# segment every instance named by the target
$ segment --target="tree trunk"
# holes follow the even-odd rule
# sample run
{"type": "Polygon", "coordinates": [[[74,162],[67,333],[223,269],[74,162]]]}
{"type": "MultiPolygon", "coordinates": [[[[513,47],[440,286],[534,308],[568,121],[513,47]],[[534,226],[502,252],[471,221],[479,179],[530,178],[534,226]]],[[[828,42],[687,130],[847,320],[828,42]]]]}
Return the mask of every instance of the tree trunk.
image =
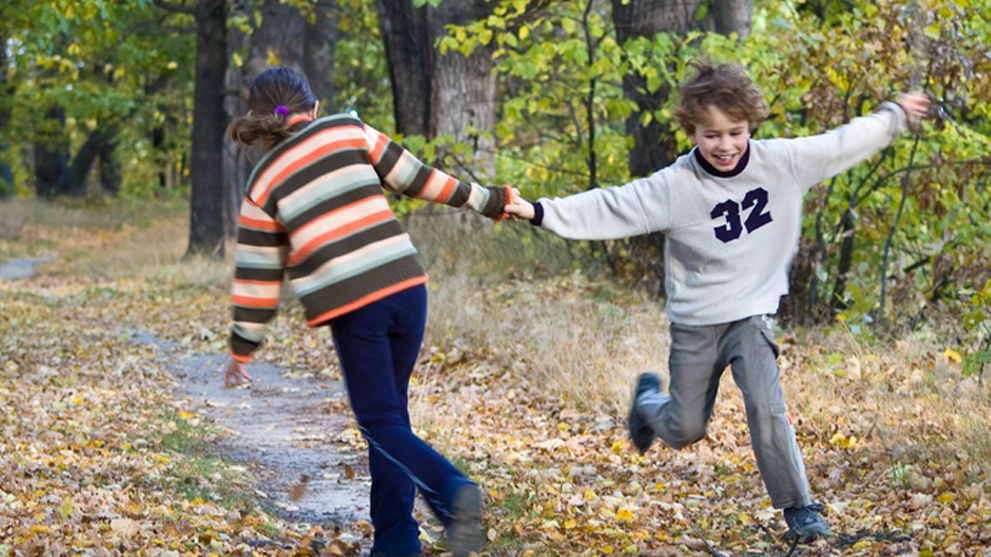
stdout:
{"type": "Polygon", "coordinates": [[[102,172],[105,159],[112,161],[112,155],[115,144],[115,139],[117,132],[117,126],[113,125],[94,130],[77,152],[72,162],[64,194],[75,196],[82,196],[87,193],[88,183],[88,178],[94,163],[100,158],[102,172]]]}
{"type": "Polygon", "coordinates": [[[118,142],[116,126],[112,134],[108,138],[99,154],[100,160],[100,185],[103,193],[116,197],[118,196],[122,182],[121,167],[120,163],[115,154],[118,142]]]}
{"type": "Polygon", "coordinates": [[[426,8],[414,8],[411,0],[377,0],[381,33],[384,41],[392,87],[395,119],[397,133],[404,135],[430,135],[431,87],[434,54],[431,31],[426,8]]]}
{"type": "Polygon", "coordinates": [[[302,65],[315,95],[320,100],[323,114],[335,113],[334,99],[335,95],[334,80],[337,13],[337,2],[332,0],[317,0],[314,6],[311,20],[307,21],[305,26],[302,65]]]}
{"type": "Polygon", "coordinates": [[[69,158],[68,143],[64,127],[65,123],[65,111],[58,106],[47,111],[36,134],[34,151],[35,167],[36,194],[38,198],[52,199],[64,193],[66,189],[69,170],[68,162],[69,158]]]}
{"type": "Polygon", "coordinates": [[[753,0],[721,0],[715,2],[711,2],[705,22],[705,29],[727,36],[735,32],[740,36],[750,35],[752,24],[753,0]]]}
{"type": "MultiPolygon", "coordinates": [[[[13,174],[7,158],[9,153],[9,145],[5,138],[10,121],[11,108],[6,103],[0,103],[0,199],[13,194],[13,174]]],[[[9,85],[8,72],[7,48],[0,48],[0,98],[11,98],[14,89],[9,85]]],[[[0,35],[0,45],[7,45],[5,35],[0,35]]]]}
{"type": "Polygon", "coordinates": [[[457,141],[468,143],[475,154],[474,161],[458,161],[459,172],[478,181],[494,178],[494,133],[486,137],[480,132],[494,132],[496,120],[496,82],[488,50],[478,50],[468,57],[452,51],[439,57],[432,86],[433,92],[431,123],[431,138],[449,134],[457,141]]]}
{"type": "Polygon", "coordinates": [[[423,135],[429,138],[450,134],[455,140],[472,145],[477,158],[459,169],[466,177],[491,178],[495,167],[491,155],[494,148],[493,140],[485,138],[482,132],[493,132],[496,119],[496,81],[492,69],[492,46],[478,47],[468,58],[455,51],[440,55],[434,48],[435,41],[446,34],[446,26],[451,24],[462,25],[490,15],[497,5],[483,0],[445,0],[437,7],[413,8],[412,0],[378,0],[381,31],[384,38],[392,83],[397,131],[404,135],[423,135]]]}
{"type": "Polygon", "coordinates": [[[196,77],[195,82],[192,139],[192,182],[190,208],[190,234],[187,255],[202,254],[220,256],[224,255],[223,190],[222,154],[225,117],[223,110],[223,90],[226,65],[226,30],[227,8],[226,0],[199,0],[196,9],[197,36],[196,77]]]}
{"type": "MultiPolygon", "coordinates": [[[[247,89],[256,75],[269,67],[274,59],[280,64],[304,71],[313,87],[315,81],[320,87],[323,80],[332,79],[333,71],[330,67],[319,70],[323,75],[315,75],[316,70],[308,71],[304,66],[304,34],[310,33],[309,26],[297,8],[282,3],[278,0],[265,0],[259,14],[248,12],[248,20],[255,20],[255,15],[260,16],[260,24],[249,37],[235,28],[229,30],[228,39],[231,52],[239,52],[246,47],[249,51],[245,63],[241,68],[229,67],[224,76],[225,85],[224,110],[228,119],[243,115],[247,110],[247,89]]],[[[223,204],[225,237],[232,238],[236,235],[238,217],[245,193],[246,183],[252,168],[252,160],[225,135],[223,140],[224,197],[223,204]]],[[[327,17],[327,0],[321,0],[315,9],[317,17],[327,17]]],[[[332,36],[330,42],[332,61],[332,36]]]]}
{"type": "Polygon", "coordinates": [[[834,313],[846,308],[844,297],[847,278],[852,266],[852,260],[854,249],[855,218],[852,210],[848,209],[842,214],[840,237],[842,237],[839,264],[832,296],[831,309],[834,313]]]}
{"type": "Polygon", "coordinates": [[[273,57],[281,65],[302,71],[302,66],[304,47],[304,38],[306,23],[298,9],[277,0],[265,0],[260,15],[260,24],[253,32],[250,39],[250,53],[243,68],[243,75],[246,86],[259,73],[271,66],[273,57]]]}
{"type": "MultiPolygon", "coordinates": [[[[623,85],[626,96],[635,102],[639,108],[626,120],[627,133],[634,138],[634,146],[629,153],[629,167],[632,176],[639,177],[648,175],[672,163],[677,155],[677,147],[674,136],[669,129],[659,123],[656,118],[644,127],[641,122],[644,112],[655,112],[664,104],[672,92],[672,85],[663,82],[658,90],[652,93],[647,90],[646,79],[637,73],[631,72],[624,76],[623,85]]],[[[613,0],[613,19],[616,29],[618,41],[622,44],[631,39],[644,38],[652,39],[661,32],[683,35],[697,24],[693,16],[702,0],[632,0],[624,4],[624,0],[613,0]]]]}
{"type": "MultiPolygon", "coordinates": [[[[230,239],[236,238],[238,216],[245,192],[246,182],[250,172],[250,164],[236,144],[225,133],[223,137],[224,225],[225,236],[230,239]]],[[[224,112],[228,121],[246,113],[247,109],[247,86],[243,68],[228,64],[224,75],[225,93],[223,100],[224,112]]],[[[229,26],[227,40],[229,59],[233,53],[241,53],[249,38],[247,34],[235,26],[229,26]]]]}

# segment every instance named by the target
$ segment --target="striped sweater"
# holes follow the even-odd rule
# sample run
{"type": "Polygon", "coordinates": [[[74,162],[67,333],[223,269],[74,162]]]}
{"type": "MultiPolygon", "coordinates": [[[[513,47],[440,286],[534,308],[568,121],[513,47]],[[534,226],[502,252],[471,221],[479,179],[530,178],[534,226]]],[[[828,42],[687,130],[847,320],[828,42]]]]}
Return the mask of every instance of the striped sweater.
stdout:
{"type": "Polygon", "coordinates": [[[292,289],[303,304],[308,325],[316,326],[399,291],[426,282],[427,278],[415,249],[388,204],[381,188],[419,199],[470,208],[490,218],[502,217],[510,189],[464,183],[424,164],[385,135],[347,115],[335,115],[314,121],[264,155],[251,174],[239,219],[233,287],[234,322],[229,342],[233,358],[246,363],[261,342],[277,309],[283,277],[287,275],[292,289]]]}

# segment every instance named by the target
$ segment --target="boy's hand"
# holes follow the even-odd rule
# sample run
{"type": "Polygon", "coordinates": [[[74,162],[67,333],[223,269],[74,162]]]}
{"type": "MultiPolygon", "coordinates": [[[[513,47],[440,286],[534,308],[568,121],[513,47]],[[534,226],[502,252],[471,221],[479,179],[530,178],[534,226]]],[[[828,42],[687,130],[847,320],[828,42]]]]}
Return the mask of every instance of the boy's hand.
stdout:
{"type": "Polygon", "coordinates": [[[246,382],[251,382],[252,378],[247,371],[247,364],[243,363],[231,358],[226,366],[224,374],[224,386],[227,388],[240,385],[246,382]]]}
{"type": "Polygon", "coordinates": [[[506,213],[515,217],[522,218],[528,220],[532,219],[535,215],[533,205],[521,197],[517,189],[513,188],[512,202],[506,205],[504,209],[506,213]]]}
{"type": "Polygon", "coordinates": [[[919,92],[907,92],[901,94],[897,102],[904,110],[910,124],[914,125],[921,119],[927,116],[930,104],[927,96],[919,92]]]}

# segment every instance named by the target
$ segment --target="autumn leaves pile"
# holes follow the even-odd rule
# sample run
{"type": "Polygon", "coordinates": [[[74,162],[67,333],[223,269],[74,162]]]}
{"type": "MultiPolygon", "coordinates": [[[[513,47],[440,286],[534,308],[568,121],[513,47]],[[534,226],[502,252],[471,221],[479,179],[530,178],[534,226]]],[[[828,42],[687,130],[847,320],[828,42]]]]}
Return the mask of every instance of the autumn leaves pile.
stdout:
{"type": "MultiPolygon", "coordinates": [[[[706,441],[683,453],[654,447],[642,458],[628,445],[622,416],[632,379],[640,370],[664,370],[664,321],[655,302],[604,280],[530,264],[492,265],[470,254],[510,253],[521,239],[508,231],[484,232],[486,246],[439,254],[419,227],[444,221],[424,218],[431,223],[410,225],[431,261],[432,300],[428,337],[414,382],[411,405],[417,430],[477,479],[491,501],[486,519],[492,555],[707,555],[711,546],[730,556],[785,551],[779,514],[768,507],[754,466],[740,397],[727,377],[706,441]]],[[[202,352],[221,351],[228,317],[225,263],[179,260],[184,245],[174,232],[183,223],[180,213],[149,224],[103,227],[78,218],[38,225],[24,219],[0,231],[0,260],[48,254],[57,256],[37,277],[0,285],[0,555],[19,554],[281,555],[354,553],[365,530],[360,524],[336,533],[315,526],[286,523],[261,511],[248,482],[198,448],[218,434],[171,395],[173,382],[150,348],[132,338],[141,329],[202,352]],[[152,243],[158,251],[153,260],[129,266],[152,243]],[[318,535],[328,543],[309,544],[318,535]]],[[[839,331],[786,331],[780,337],[784,383],[815,493],[825,502],[832,528],[845,536],[806,547],[804,555],[987,555],[991,541],[991,425],[991,387],[960,373],[956,353],[935,331],[871,345],[839,331]]],[[[336,369],[322,332],[306,330],[293,315],[279,318],[266,354],[277,365],[336,369]]],[[[442,551],[439,532],[428,525],[422,533],[431,551],[442,551]]]]}

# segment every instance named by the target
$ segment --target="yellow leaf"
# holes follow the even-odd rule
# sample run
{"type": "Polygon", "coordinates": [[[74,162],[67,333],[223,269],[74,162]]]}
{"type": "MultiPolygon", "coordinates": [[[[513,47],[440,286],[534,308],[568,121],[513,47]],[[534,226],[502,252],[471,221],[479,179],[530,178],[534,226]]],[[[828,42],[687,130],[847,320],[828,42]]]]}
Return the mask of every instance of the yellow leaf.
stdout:
{"type": "Polygon", "coordinates": [[[78,396],[71,399],[70,402],[75,405],[79,405],[83,404],[84,400],[84,398],[80,396],[78,396]]]}
{"type": "Polygon", "coordinates": [[[583,494],[584,499],[587,501],[592,501],[597,500],[598,496],[595,491],[594,491],[590,489],[586,489],[583,494]]]}
{"type": "Polygon", "coordinates": [[[576,528],[577,524],[576,520],[572,519],[568,519],[564,524],[565,529],[571,529],[576,528]]]}
{"type": "Polygon", "coordinates": [[[529,30],[528,26],[525,25],[520,28],[519,33],[519,37],[522,41],[523,40],[527,38],[529,34],[529,30]]]}
{"type": "Polygon", "coordinates": [[[53,532],[49,526],[40,524],[35,524],[30,527],[30,531],[35,534],[50,534],[53,532]]]}
{"type": "Polygon", "coordinates": [[[957,351],[950,349],[946,349],[944,353],[948,360],[958,364],[962,362],[962,357],[957,351]]]}
{"type": "Polygon", "coordinates": [[[615,441],[611,447],[612,452],[616,453],[620,452],[623,446],[623,441],[615,441]]]}
{"type": "Polygon", "coordinates": [[[59,514],[64,518],[66,518],[75,512],[71,499],[66,499],[63,503],[58,510],[59,514]]]}
{"type": "Polygon", "coordinates": [[[196,415],[195,414],[184,411],[180,411],[180,417],[187,420],[194,417],[196,415]]]}
{"type": "Polygon", "coordinates": [[[632,521],[635,517],[633,513],[627,509],[619,509],[616,514],[616,519],[619,521],[632,521]]]}
{"type": "Polygon", "coordinates": [[[954,500],[954,494],[946,492],[937,497],[937,501],[944,504],[948,504],[954,500]]]}
{"type": "Polygon", "coordinates": [[[611,554],[614,552],[614,548],[611,546],[604,546],[599,549],[604,553],[607,554],[611,554]]]}

